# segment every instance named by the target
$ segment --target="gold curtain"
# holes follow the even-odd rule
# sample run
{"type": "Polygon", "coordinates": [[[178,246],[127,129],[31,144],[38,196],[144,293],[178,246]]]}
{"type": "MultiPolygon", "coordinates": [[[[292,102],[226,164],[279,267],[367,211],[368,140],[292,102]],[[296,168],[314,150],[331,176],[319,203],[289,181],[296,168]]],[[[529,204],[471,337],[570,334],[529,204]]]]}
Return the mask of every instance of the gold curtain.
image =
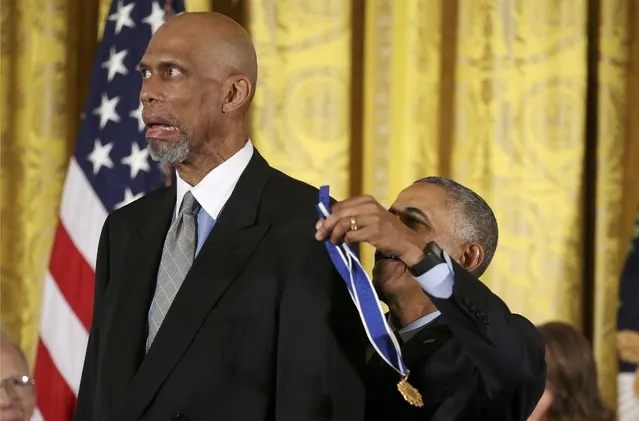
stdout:
{"type": "Polygon", "coordinates": [[[583,314],[582,304],[584,228],[586,203],[584,180],[590,180],[584,165],[588,68],[587,53],[588,42],[601,43],[597,156],[595,316],[594,344],[599,365],[601,385],[608,403],[615,404],[616,377],[615,333],[618,274],[626,249],[637,198],[639,150],[637,119],[629,117],[639,115],[636,53],[631,58],[630,41],[636,42],[637,2],[633,0],[601,1],[601,39],[588,40],[587,24],[588,0],[539,1],[411,0],[400,2],[389,0],[366,1],[366,38],[364,138],[364,190],[389,204],[398,191],[418,178],[428,175],[442,175],[456,179],[481,194],[495,210],[500,226],[500,244],[495,259],[483,281],[509,304],[512,310],[523,314],[536,323],[559,319],[581,326],[583,314]]]}
{"type": "Polygon", "coordinates": [[[349,184],[350,128],[350,41],[351,1],[339,0],[299,0],[295,1],[247,0],[250,7],[250,30],[256,46],[260,68],[252,116],[252,138],[270,164],[295,177],[314,185],[330,184],[333,197],[344,199],[347,195],[349,184]]]}
{"type": "Polygon", "coordinates": [[[97,19],[97,7],[91,2],[60,0],[44,2],[33,0],[3,0],[1,4],[1,122],[0,133],[1,139],[0,254],[1,321],[26,350],[31,361],[37,336],[41,286],[47,266],[57,217],[60,196],[69,157],[72,153],[86,91],[95,41],[95,35],[97,19]]]}
{"type": "Polygon", "coordinates": [[[599,43],[600,58],[599,63],[598,107],[596,203],[594,317],[594,345],[600,375],[602,379],[602,390],[608,402],[615,403],[617,369],[616,322],[619,299],[619,276],[626,259],[633,229],[639,195],[639,30],[639,1],[632,0],[601,1],[601,19],[599,43]]]}
{"type": "Polygon", "coordinates": [[[403,2],[377,0],[367,3],[367,62],[365,130],[365,190],[389,203],[397,192],[418,178],[428,175],[444,175],[460,181],[481,194],[495,210],[501,227],[500,247],[484,281],[516,310],[536,320],[552,318],[579,320],[579,301],[572,298],[579,293],[580,195],[584,147],[583,134],[586,70],[585,1],[543,2],[496,2],[414,0],[403,2]],[[552,231],[538,228],[552,226],[552,231]]]}
{"type": "MultiPolygon", "coordinates": [[[[441,174],[439,157],[440,131],[441,100],[448,97],[449,86],[443,82],[450,79],[447,75],[442,76],[440,69],[446,58],[446,50],[442,45],[442,33],[445,3],[427,0],[413,1],[374,0],[366,3],[365,30],[365,54],[363,156],[363,191],[374,196],[385,206],[389,206],[398,192],[413,181],[427,174],[441,174]]],[[[366,246],[362,253],[362,261],[368,268],[372,268],[372,254],[366,246]]]]}
{"type": "MultiPolygon", "coordinates": [[[[47,268],[57,218],[62,186],[70,156],[73,152],[82,110],[86,96],[97,39],[95,35],[100,32],[111,1],[102,0],[98,2],[70,0],[2,0],[0,12],[1,26],[1,64],[0,174],[1,180],[0,195],[0,321],[25,350],[30,361],[33,361],[40,313],[41,287],[47,268]]],[[[206,11],[209,0],[186,0],[186,7],[206,11]]]]}

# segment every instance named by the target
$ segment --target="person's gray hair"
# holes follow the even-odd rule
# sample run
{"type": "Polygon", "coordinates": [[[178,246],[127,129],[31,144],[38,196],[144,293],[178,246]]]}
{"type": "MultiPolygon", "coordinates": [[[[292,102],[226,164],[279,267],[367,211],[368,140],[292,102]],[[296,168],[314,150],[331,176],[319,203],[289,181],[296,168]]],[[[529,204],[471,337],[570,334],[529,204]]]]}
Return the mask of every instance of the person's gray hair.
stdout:
{"type": "Polygon", "coordinates": [[[471,272],[478,277],[483,274],[491,262],[496,250],[498,241],[498,225],[493,211],[483,198],[468,188],[454,181],[444,177],[431,176],[417,180],[416,183],[424,183],[437,185],[441,187],[448,193],[451,202],[450,207],[455,216],[454,227],[452,235],[457,240],[462,242],[479,244],[484,249],[484,258],[481,264],[471,272]]]}

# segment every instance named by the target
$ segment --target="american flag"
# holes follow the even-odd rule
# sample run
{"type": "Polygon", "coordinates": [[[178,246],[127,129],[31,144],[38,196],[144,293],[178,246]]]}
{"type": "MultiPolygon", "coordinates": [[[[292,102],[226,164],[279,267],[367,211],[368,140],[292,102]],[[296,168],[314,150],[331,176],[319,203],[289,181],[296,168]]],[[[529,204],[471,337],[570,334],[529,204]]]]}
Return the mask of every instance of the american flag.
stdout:
{"type": "Polygon", "coordinates": [[[75,153],[71,159],[64,187],[59,219],[48,271],[44,283],[41,321],[34,377],[37,389],[37,409],[34,418],[49,421],[67,421],[72,419],[75,407],[92,316],[96,257],[100,231],[108,213],[133,201],[162,184],[164,175],[159,166],[150,160],[146,147],[139,95],[141,80],[137,67],[153,32],[157,30],[168,14],[184,12],[184,0],[113,0],[93,67],[91,87],[84,111],[75,153]]]}

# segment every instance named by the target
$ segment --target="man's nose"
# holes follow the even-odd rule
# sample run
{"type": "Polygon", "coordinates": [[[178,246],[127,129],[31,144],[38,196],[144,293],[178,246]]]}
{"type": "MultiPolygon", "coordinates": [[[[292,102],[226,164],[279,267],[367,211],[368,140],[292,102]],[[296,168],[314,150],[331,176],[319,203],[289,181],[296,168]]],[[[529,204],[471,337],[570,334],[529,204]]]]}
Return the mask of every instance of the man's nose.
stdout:
{"type": "Polygon", "coordinates": [[[147,104],[155,102],[161,99],[162,95],[160,83],[158,83],[157,78],[152,76],[147,79],[143,81],[142,87],[140,93],[140,100],[143,104],[147,104]]]}
{"type": "Polygon", "coordinates": [[[148,104],[154,102],[155,102],[157,96],[149,90],[143,87],[140,93],[140,101],[144,104],[148,104]]]}

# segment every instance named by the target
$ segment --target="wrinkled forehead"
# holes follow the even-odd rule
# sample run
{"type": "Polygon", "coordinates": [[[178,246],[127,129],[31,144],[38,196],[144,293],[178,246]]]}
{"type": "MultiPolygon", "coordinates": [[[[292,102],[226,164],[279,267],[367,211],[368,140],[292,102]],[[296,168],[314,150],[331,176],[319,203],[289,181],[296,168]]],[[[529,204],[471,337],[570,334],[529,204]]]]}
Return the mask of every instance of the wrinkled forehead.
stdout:
{"type": "Polygon", "coordinates": [[[193,39],[190,39],[182,33],[176,33],[168,26],[157,31],[150,41],[144,55],[144,59],[151,60],[151,59],[179,57],[185,58],[197,49],[197,41],[193,39]]]}
{"type": "Polygon", "coordinates": [[[150,65],[156,62],[176,62],[183,65],[191,66],[200,71],[207,71],[226,68],[237,68],[240,64],[236,55],[230,52],[228,43],[213,34],[196,33],[192,27],[186,31],[176,33],[170,26],[158,31],[151,41],[142,59],[145,64],[150,65]]]}

